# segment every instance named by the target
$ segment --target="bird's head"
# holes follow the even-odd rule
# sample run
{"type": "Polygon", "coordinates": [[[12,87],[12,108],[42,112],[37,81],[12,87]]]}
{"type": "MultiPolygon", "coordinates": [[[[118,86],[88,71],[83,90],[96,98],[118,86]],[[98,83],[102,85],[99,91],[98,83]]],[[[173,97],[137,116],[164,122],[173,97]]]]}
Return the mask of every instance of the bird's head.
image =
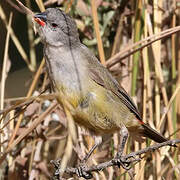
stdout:
{"type": "Polygon", "coordinates": [[[68,45],[73,44],[79,42],[79,37],[77,29],[75,22],[70,16],[66,14],[61,10],[57,8],[49,8],[45,11],[34,15],[34,19],[36,23],[37,30],[40,36],[42,41],[44,44],[48,44],[53,46],[57,46],[68,45]]]}

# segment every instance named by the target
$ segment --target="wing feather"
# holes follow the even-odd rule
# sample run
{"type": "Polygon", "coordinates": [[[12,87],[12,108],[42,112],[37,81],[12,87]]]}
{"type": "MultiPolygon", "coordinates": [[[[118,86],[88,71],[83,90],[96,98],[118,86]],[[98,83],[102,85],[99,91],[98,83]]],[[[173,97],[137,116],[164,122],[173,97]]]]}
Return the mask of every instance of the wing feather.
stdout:
{"type": "Polygon", "coordinates": [[[95,82],[108,90],[112,91],[116,96],[118,96],[122,103],[124,103],[136,116],[139,120],[142,120],[141,116],[136,106],[131,98],[124,89],[124,88],[119,85],[119,84],[105,68],[106,67],[100,66],[102,67],[98,66],[98,68],[94,67],[93,69],[91,68],[89,68],[89,73],[92,80],[95,81],[95,82]]]}
{"type": "Polygon", "coordinates": [[[86,66],[88,73],[88,74],[92,80],[101,86],[111,91],[117,96],[118,96],[122,103],[123,103],[129,108],[131,112],[133,112],[140,121],[142,121],[141,115],[140,114],[136,106],[131,98],[124,89],[124,88],[119,85],[119,84],[106,68],[102,65],[94,55],[88,50],[86,46],[82,45],[81,46],[81,53],[87,61],[87,66],[86,66]]]}

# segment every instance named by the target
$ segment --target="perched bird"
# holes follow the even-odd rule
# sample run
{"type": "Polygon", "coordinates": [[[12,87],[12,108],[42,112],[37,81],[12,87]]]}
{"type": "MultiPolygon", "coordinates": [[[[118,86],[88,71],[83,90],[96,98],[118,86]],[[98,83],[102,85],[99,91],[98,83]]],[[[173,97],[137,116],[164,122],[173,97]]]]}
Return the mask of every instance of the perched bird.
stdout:
{"type": "MultiPolygon", "coordinates": [[[[131,98],[104,66],[103,66],[89,49],[80,42],[76,25],[73,19],[58,8],[49,8],[44,12],[35,14],[34,19],[37,23],[38,27],[37,28],[39,34],[44,45],[44,55],[50,79],[56,92],[61,92],[73,109],[71,113],[75,121],[89,130],[97,136],[109,133],[113,133],[117,131],[121,131],[121,142],[118,156],[119,158],[122,154],[123,149],[128,136],[128,131],[136,140],[141,141],[144,136],[160,143],[168,140],[155,130],[143,122],[140,114],[136,106],[131,98]]],[[[95,144],[92,151],[101,143],[101,140],[95,144]]],[[[61,103],[62,99],[58,97],[58,101],[61,103]]]]}

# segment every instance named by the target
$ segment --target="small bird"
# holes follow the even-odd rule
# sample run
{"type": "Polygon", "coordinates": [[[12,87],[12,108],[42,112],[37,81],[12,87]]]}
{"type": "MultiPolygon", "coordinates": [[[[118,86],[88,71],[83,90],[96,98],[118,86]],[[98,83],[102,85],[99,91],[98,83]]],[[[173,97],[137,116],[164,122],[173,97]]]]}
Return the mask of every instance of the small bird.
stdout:
{"type": "MultiPolygon", "coordinates": [[[[44,55],[48,71],[49,77],[53,85],[55,91],[63,94],[63,96],[73,108],[71,112],[73,118],[79,125],[83,126],[96,136],[100,136],[104,134],[120,131],[121,134],[120,149],[116,157],[121,158],[125,143],[128,137],[128,131],[131,136],[138,141],[142,141],[143,137],[147,137],[159,143],[167,141],[167,139],[143,122],[140,114],[136,106],[131,98],[110,73],[98,60],[88,48],[80,42],[77,27],[74,20],[68,15],[58,8],[48,8],[47,10],[41,13],[35,14],[34,19],[37,23],[37,30],[41,38],[41,40],[44,45],[44,55]]],[[[91,152],[102,142],[102,138],[98,138],[101,140],[95,142],[91,152]]],[[[62,99],[58,97],[58,101],[61,103],[62,99]]]]}

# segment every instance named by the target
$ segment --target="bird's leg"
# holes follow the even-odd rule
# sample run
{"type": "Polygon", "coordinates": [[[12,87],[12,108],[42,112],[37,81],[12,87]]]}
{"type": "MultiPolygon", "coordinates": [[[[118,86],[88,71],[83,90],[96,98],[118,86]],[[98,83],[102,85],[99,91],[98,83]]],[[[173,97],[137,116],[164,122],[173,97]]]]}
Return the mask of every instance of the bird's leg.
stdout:
{"type": "Polygon", "coordinates": [[[87,165],[86,163],[87,161],[94,151],[102,142],[102,137],[100,136],[96,136],[95,139],[95,143],[88,153],[81,162],[79,166],[78,168],[77,166],[76,173],[79,177],[84,177],[86,179],[91,179],[93,177],[91,173],[87,172],[86,173],[87,165]]]}
{"type": "Polygon", "coordinates": [[[96,136],[95,139],[95,143],[88,153],[83,160],[83,162],[86,162],[94,151],[102,142],[102,137],[100,136],[96,136]]]}
{"type": "Polygon", "coordinates": [[[120,144],[119,149],[117,155],[117,157],[121,157],[123,153],[125,145],[129,135],[127,128],[123,125],[123,126],[120,131],[120,136],[121,134],[120,139],[120,144]]]}
{"type": "Polygon", "coordinates": [[[127,128],[123,125],[120,131],[120,144],[119,149],[114,159],[112,160],[120,167],[121,165],[124,169],[128,170],[129,168],[129,163],[130,165],[129,161],[126,160],[123,155],[124,148],[129,135],[127,128]]]}
{"type": "MultiPolygon", "coordinates": [[[[124,169],[128,170],[132,167],[130,167],[131,162],[134,162],[125,158],[125,156],[123,154],[124,148],[129,135],[127,128],[124,126],[123,126],[120,131],[120,143],[119,150],[116,156],[113,160],[115,163],[116,164],[120,167],[121,165],[124,169]]],[[[134,161],[138,161],[141,159],[137,158],[136,160],[135,155],[131,154],[133,155],[131,156],[134,160],[134,161]]]]}

